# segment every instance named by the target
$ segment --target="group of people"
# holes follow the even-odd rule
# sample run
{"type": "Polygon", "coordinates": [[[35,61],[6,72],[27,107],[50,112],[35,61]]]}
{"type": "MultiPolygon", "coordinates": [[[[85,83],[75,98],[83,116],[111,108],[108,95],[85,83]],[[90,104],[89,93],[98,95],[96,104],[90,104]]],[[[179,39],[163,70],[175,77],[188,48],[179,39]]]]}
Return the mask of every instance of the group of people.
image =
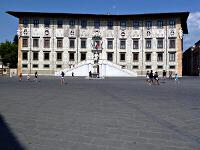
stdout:
{"type": "MultiPolygon", "coordinates": [[[[34,75],[35,78],[34,79],[35,82],[38,82],[38,75],[37,70],[34,75]]],[[[21,72],[19,75],[19,81],[22,81],[23,76],[21,72]]],[[[29,80],[30,82],[31,78],[29,74],[28,73],[26,78],[28,82],[29,80]]]]}
{"type": "MultiPolygon", "coordinates": [[[[150,85],[154,84],[159,85],[160,84],[158,74],[158,73],[156,70],[153,74],[153,70],[149,71],[151,72],[147,71],[146,76],[146,82],[150,85]]],[[[166,80],[167,76],[167,72],[164,70],[163,69],[162,78],[164,80],[166,80]]],[[[174,82],[178,82],[178,74],[175,74],[174,80],[176,81],[174,82]]],[[[172,79],[172,71],[169,71],[169,79],[172,79]]]]}
{"type": "Polygon", "coordinates": [[[150,85],[155,84],[159,85],[160,84],[159,81],[158,74],[157,70],[154,74],[153,71],[154,70],[149,71],[151,72],[147,71],[146,76],[146,82],[150,85]]]}

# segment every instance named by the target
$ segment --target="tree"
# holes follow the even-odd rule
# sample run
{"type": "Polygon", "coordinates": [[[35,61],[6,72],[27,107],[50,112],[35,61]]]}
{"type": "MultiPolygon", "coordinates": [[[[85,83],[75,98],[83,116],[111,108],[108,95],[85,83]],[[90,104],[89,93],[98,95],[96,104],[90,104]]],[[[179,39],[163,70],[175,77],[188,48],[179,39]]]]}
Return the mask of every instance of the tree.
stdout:
{"type": "Polygon", "coordinates": [[[5,42],[0,44],[0,56],[1,54],[3,64],[6,65],[9,63],[9,67],[11,68],[15,68],[17,67],[18,55],[18,45],[13,42],[14,43],[7,41],[5,42]]]}

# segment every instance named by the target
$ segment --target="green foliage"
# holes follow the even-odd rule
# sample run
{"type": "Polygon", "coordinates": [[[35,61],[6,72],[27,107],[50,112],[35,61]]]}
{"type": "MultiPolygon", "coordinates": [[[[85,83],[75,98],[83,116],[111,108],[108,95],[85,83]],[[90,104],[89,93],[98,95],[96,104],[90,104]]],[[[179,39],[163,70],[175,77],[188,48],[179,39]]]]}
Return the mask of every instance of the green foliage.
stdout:
{"type": "Polygon", "coordinates": [[[2,60],[3,64],[6,65],[9,63],[9,67],[11,68],[15,68],[17,67],[18,55],[18,45],[13,42],[14,43],[7,41],[5,42],[0,44],[0,53],[2,60]]]}

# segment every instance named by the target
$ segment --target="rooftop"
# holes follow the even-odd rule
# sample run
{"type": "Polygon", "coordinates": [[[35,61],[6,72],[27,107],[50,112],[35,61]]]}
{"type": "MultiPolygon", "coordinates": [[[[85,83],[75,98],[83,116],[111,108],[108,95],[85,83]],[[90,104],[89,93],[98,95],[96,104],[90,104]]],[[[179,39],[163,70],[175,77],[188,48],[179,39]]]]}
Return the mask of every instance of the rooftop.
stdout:
{"type": "Polygon", "coordinates": [[[75,18],[86,17],[94,18],[99,17],[107,19],[111,18],[114,19],[122,19],[122,17],[126,19],[128,18],[132,19],[133,17],[136,18],[146,18],[148,19],[150,17],[158,18],[173,17],[177,17],[177,16],[181,18],[181,22],[184,34],[188,34],[187,23],[187,19],[189,15],[189,12],[178,12],[160,13],[153,13],[135,14],[98,14],[91,14],[73,13],[61,13],[43,12],[26,12],[10,11],[5,12],[7,13],[18,18],[23,17],[49,17],[53,18],[60,17],[71,17],[75,18]]]}

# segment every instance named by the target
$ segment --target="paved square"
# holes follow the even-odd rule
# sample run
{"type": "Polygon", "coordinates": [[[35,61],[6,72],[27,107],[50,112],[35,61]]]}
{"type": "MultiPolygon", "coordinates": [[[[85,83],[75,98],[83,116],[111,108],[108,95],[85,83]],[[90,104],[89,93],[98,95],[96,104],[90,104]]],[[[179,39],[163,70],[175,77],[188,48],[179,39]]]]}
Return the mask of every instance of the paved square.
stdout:
{"type": "Polygon", "coordinates": [[[0,77],[0,149],[4,150],[9,149],[30,150],[200,150],[200,78],[185,78],[181,79],[179,84],[175,84],[173,80],[168,80],[159,86],[155,85],[150,86],[145,83],[144,79],[136,78],[116,78],[101,80],[92,80],[73,78],[66,78],[67,84],[61,85],[59,78],[53,77],[40,77],[38,83],[24,81],[18,82],[17,78],[0,77]]]}

